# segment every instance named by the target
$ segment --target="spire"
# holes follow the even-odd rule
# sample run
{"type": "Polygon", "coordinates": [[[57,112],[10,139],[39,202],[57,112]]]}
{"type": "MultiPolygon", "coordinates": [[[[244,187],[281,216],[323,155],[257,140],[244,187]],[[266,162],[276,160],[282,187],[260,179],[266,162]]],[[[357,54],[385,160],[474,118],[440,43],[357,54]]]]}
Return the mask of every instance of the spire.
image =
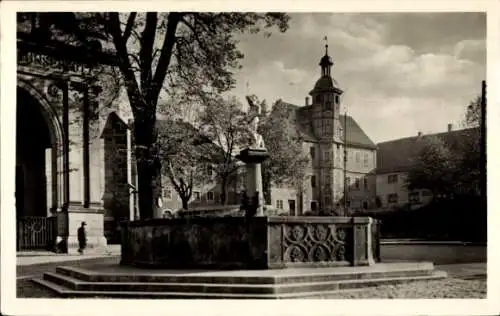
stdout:
{"type": "Polygon", "coordinates": [[[333,63],[330,56],[328,54],[328,47],[327,36],[324,37],[325,45],[325,54],[321,59],[319,64],[321,67],[321,75],[324,76],[331,76],[331,67],[333,64],[333,63]]]}

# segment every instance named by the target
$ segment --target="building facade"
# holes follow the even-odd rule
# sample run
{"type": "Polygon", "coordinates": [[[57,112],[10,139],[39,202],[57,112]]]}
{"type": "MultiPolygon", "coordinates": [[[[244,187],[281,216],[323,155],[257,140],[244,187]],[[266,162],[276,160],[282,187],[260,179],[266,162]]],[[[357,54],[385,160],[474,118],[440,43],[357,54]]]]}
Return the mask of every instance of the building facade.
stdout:
{"type": "Polygon", "coordinates": [[[468,137],[471,137],[469,133],[476,129],[471,129],[453,130],[453,126],[449,124],[446,132],[424,135],[419,132],[417,136],[398,139],[390,141],[378,143],[377,157],[376,186],[376,192],[378,203],[381,208],[388,209],[406,207],[410,209],[416,209],[426,205],[433,200],[433,194],[428,190],[423,189],[417,190],[408,190],[407,185],[407,176],[414,164],[415,159],[421,150],[423,144],[422,140],[427,137],[438,137],[453,150],[459,148],[458,144],[468,137]]]}
{"type": "Polygon", "coordinates": [[[76,252],[78,247],[77,228],[85,221],[89,249],[100,249],[107,245],[104,230],[104,221],[120,213],[120,209],[130,210],[128,186],[130,165],[130,133],[121,107],[127,105],[119,99],[109,98],[104,90],[114,64],[113,55],[101,49],[91,49],[41,37],[29,20],[18,22],[17,57],[16,142],[15,185],[17,228],[17,250],[44,249],[66,252],[76,252]]]}
{"type": "Polygon", "coordinates": [[[287,107],[288,119],[293,121],[304,140],[303,145],[304,150],[310,157],[310,163],[306,172],[306,178],[300,190],[279,188],[274,190],[277,196],[272,198],[275,205],[288,204],[297,205],[297,215],[310,211],[323,211],[330,212],[344,207],[344,198],[349,209],[365,209],[373,207],[375,200],[375,190],[376,146],[352,117],[341,114],[341,108],[343,91],[336,80],[332,76],[331,70],[333,63],[328,53],[328,45],[326,45],[326,51],[319,64],[320,68],[320,77],[309,94],[312,100],[310,104],[308,96],[303,106],[294,105],[280,100],[274,107],[287,107]],[[289,198],[296,195],[295,203],[289,198]],[[344,191],[344,182],[347,187],[344,191]],[[346,153],[346,161],[343,160],[346,153]]]}

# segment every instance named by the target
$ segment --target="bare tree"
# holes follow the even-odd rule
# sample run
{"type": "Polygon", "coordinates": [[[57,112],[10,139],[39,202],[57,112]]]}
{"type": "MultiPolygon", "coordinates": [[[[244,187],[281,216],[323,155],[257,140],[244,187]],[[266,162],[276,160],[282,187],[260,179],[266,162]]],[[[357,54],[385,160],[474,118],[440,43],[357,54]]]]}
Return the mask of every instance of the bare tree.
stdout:
{"type": "Polygon", "coordinates": [[[213,164],[213,171],[215,172],[216,178],[221,183],[221,204],[226,203],[227,197],[227,189],[230,178],[235,175],[242,164],[236,157],[240,150],[250,145],[252,136],[248,128],[248,115],[242,109],[242,104],[232,97],[226,99],[220,98],[210,101],[218,104],[207,104],[205,110],[201,115],[200,120],[201,130],[216,146],[210,148],[210,151],[205,153],[204,156],[207,162],[213,164]]]}

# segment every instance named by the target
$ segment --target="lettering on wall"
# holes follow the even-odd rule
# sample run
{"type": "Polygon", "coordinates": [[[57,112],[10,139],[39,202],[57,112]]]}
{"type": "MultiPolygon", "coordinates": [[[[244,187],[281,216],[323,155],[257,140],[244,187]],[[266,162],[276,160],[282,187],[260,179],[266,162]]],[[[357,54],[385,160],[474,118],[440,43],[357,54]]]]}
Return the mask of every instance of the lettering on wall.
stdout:
{"type": "Polygon", "coordinates": [[[77,75],[91,75],[93,71],[100,67],[93,65],[92,67],[89,65],[72,61],[61,59],[35,52],[29,51],[24,51],[18,50],[18,65],[31,67],[36,68],[44,69],[50,68],[51,70],[63,72],[70,72],[77,75]]]}

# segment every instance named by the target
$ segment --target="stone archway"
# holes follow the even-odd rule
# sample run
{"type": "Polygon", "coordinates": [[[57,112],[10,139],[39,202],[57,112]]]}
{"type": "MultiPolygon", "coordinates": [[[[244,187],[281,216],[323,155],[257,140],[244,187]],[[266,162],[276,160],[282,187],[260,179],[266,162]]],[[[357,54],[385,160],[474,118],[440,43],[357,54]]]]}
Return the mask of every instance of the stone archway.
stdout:
{"type": "Polygon", "coordinates": [[[56,115],[49,103],[33,88],[19,80],[17,91],[16,138],[16,213],[18,220],[18,249],[22,250],[51,247],[55,237],[56,223],[55,217],[51,216],[60,207],[63,181],[61,176],[62,146],[62,135],[60,125],[56,115]]]}

